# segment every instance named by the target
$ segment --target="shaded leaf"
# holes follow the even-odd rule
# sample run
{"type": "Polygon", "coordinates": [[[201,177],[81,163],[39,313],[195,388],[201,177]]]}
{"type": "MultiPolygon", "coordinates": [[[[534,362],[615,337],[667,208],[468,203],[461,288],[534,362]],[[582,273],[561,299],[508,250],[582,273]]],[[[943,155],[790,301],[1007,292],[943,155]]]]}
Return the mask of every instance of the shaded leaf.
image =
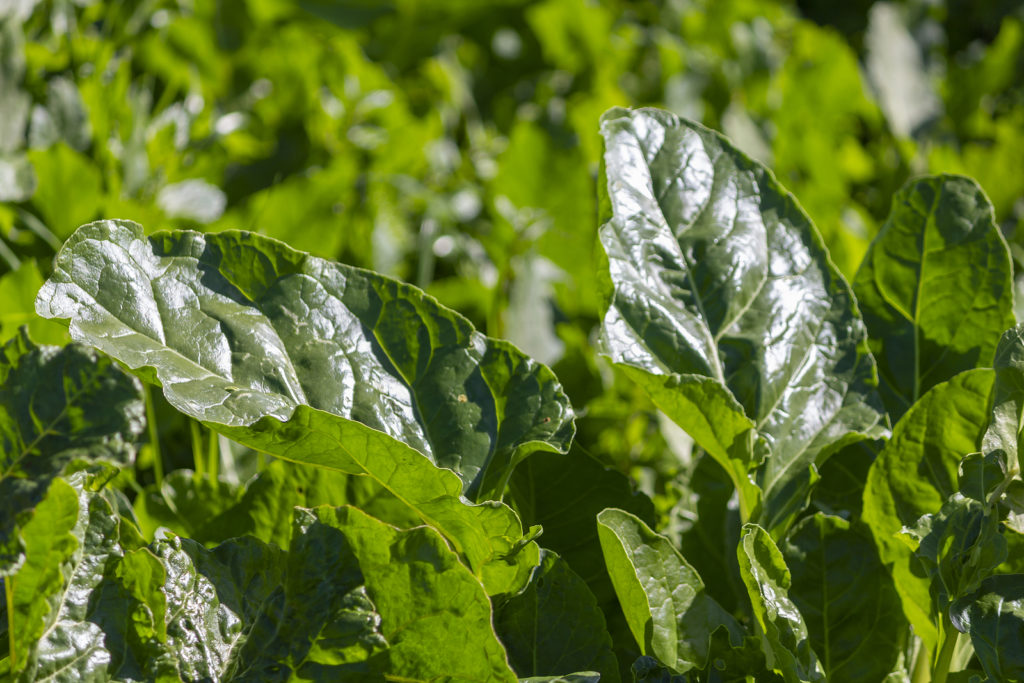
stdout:
{"type": "Polygon", "coordinates": [[[993,454],[1003,463],[1004,470],[1009,472],[1014,469],[1020,471],[1024,456],[1019,443],[1022,425],[1021,417],[1024,406],[1024,322],[1006,331],[999,340],[994,361],[996,378],[992,409],[991,420],[983,440],[983,450],[986,455],[993,454]]]}
{"type": "Polygon", "coordinates": [[[965,370],[989,366],[1003,331],[1014,324],[1012,273],[1009,250],[995,221],[991,204],[978,184],[965,177],[945,175],[921,178],[908,183],[894,196],[890,214],[864,259],[854,281],[854,289],[869,332],[871,349],[879,364],[880,392],[894,423],[929,389],[965,370]]]}
{"type": "Polygon", "coordinates": [[[565,456],[542,453],[534,455],[517,468],[510,482],[510,500],[522,518],[525,527],[539,525],[543,527],[542,545],[558,554],[576,574],[583,578],[600,604],[615,600],[615,593],[608,576],[598,536],[596,516],[607,507],[614,507],[630,512],[650,526],[654,525],[654,506],[648,497],[634,489],[628,477],[604,466],[577,447],[565,456]]]}
{"type": "Polygon", "coordinates": [[[604,617],[594,597],[583,580],[554,552],[543,550],[540,565],[533,571],[530,582],[524,590],[497,609],[494,620],[495,629],[508,654],[510,665],[519,677],[551,675],[557,671],[599,671],[605,683],[619,681],[618,663],[612,651],[612,642],[607,630],[604,617]]]}
{"type": "Polygon", "coordinates": [[[903,647],[908,625],[901,609],[899,598],[888,572],[881,562],[869,533],[840,518],[817,513],[794,525],[781,549],[792,578],[789,595],[806,622],[811,644],[830,682],[882,680],[896,665],[903,647]]]}

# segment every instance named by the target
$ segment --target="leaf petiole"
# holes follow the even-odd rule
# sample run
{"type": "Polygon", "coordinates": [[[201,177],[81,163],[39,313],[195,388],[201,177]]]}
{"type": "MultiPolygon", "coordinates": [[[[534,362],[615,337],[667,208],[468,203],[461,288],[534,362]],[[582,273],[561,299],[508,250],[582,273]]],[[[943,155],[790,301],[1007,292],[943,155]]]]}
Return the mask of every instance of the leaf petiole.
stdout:
{"type": "Polygon", "coordinates": [[[953,655],[956,649],[957,643],[960,633],[953,626],[948,617],[944,617],[942,646],[939,652],[931,678],[932,683],[946,683],[953,655]]]}
{"type": "Polygon", "coordinates": [[[14,613],[13,586],[12,586],[13,576],[6,576],[3,580],[6,603],[7,625],[9,640],[9,651],[11,670],[14,671],[17,669],[17,663],[15,647],[15,630],[13,625],[14,613]]]}

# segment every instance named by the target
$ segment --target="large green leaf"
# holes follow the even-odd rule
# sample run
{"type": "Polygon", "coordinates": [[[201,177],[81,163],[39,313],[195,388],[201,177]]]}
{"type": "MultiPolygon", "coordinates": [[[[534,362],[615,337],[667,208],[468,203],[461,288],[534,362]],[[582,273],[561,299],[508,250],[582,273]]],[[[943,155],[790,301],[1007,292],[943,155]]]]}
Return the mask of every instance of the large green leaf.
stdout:
{"type": "Polygon", "coordinates": [[[962,373],[947,382],[936,385],[917,401],[895,426],[892,436],[870,467],[864,491],[863,521],[870,527],[883,563],[889,566],[906,615],[915,628],[915,632],[932,648],[937,644],[938,635],[930,607],[928,578],[909,547],[897,536],[902,528],[913,526],[924,515],[937,512],[958,487],[958,467],[963,455],[979,449],[988,420],[994,374],[991,370],[978,369],[962,373]]]}
{"type": "Polygon", "coordinates": [[[619,681],[618,663],[612,649],[612,642],[607,630],[604,617],[586,583],[555,553],[545,550],[527,588],[496,610],[494,622],[497,633],[508,654],[510,664],[519,677],[551,676],[558,672],[591,670],[601,672],[601,680],[610,683],[619,681]]]}
{"type": "Polygon", "coordinates": [[[745,518],[754,515],[758,497],[746,474],[766,459],[756,479],[764,493],[764,517],[772,526],[788,521],[810,485],[809,469],[850,440],[883,433],[881,403],[875,391],[876,370],[866,344],[867,336],[849,287],[830,262],[820,237],[806,215],[764,167],[743,155],[716,133],[663,111],[611,109],[601,120],[610,217],[599,232],[607,256],[612,292],[603,323],[603,342],[613,361],[627,366],[661,408],[724,466],[739,490],[745,518]]]}
{"type": "Polygon", "coordinates": [[[782,674],[787,683],[826,680],[809,638],[807,628],[800,611],[788,595],[792,578],[783,556],[767,531],[753,524],[746,524],[737,550],[743,581],[747,588],[755,618],[763,634],[770,667],[782,674]]]}
{"type": "Polygon", "coordinates": [[[1010,681],[1024,679],[1024,575],[1013,574],[990,577],[984,580],[976,593],[957,601],[951,607],[950,612],[954,625],[961,631],[969,634],[976,653],[989,678],[995,681],[1010,681]]]}
{"type": "Polygon", "coordinates": [[[0,575],[10,573],[22,560],[18,528],[22,520],[45,496],[52,480],[77,463],[105,462],[116,465],[129,465],[134,458],[133,442],[143,429],[144,408],[138,382],[110,360],[83,346],[71,345],[63,348],[35,346],[24,331],[0,349],[0,575]]]}
{"type": "Polygon", "coordinates": [[[573,434],[572,411],[553,374],[506,343],[484,338],[467,321],[412,287],[370,272],[310,257],[273,240],[237,231],[205,236],[194,232],[157,233],[147,240],[138,224],[103,220],[80,228],[58,253],[53,274],[37,298],[37,311],[45,317],[69,318],[72,337],[96,345],[163,389],[170,404],[235,440],[286,459],[373,477],[454,541],[477,573],[498,593],[524,583],[537,551],[509,559],[522,533],[514,513],[499,504],[465,505],[459,495],[482,499],[499,497],[515,465],[534,450],[566,451],[573,434]]]}
{"type": "Polygon", "coordinates": [[[824,672],[831,682],[881,680],[894,669],[904,645],[907,623],[889,573],[880,561],[869,533],[838,517],[816,513],[794,526],[781,548],[792,578],[789,595],[804,617],[813,650],[819,655],[824,672]]]}
{"type": "Polygon", "coordinates": [[[658,535],[634,515],[611,507],[598,515],[598,532],[610,576],[632,632],[643,653],[650,655],[677,672],[684,673],[694,668],[701,669],[707,665],[713,633],[721,628],[727,632],[732,645],[742,646],[745,634],[737,622],[706,592],[702,579],[665,537],[658,535]]]}
{"type": "Polygon", "coordinates": [[[1009,250],[994,219],[993,208],[979,186],[968,178],[944,175],[912,180],[894,196],[890,215],[872,244],[854,280],[854,287],[870,336],[870,345],[879,365],[880,392],[894,423],[929,389],[964,370],[989,366],[1002,332],[1014,324],[1012,274],[1009,250]]]}

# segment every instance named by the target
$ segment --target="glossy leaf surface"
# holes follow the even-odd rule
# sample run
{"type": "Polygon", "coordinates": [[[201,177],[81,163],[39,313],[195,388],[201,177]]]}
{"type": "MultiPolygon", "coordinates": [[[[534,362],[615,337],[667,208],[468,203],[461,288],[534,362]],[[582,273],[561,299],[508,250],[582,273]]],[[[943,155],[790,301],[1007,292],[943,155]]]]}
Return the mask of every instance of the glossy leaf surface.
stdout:
{"type": "Polygon", "coordinates": [[[872,244],[854,280],[854,289],[871,338],[870,345],[879,365],[880,391],[894,423],[928,390],[964,370],[989,366],[1002,332],[1014,324],[1012,274],[1009,250],[995,221],[992,207],[980,187],[968,178],[944,175],[912,180],[895,195],[889,217],[872,244]]]}
{"type": "Polygon", "coordinates": [[[36,310],[44,317],[70,319],[73,338],[94,344],[161,385],[170,403],[195,419],[230,427],[249,427],[266,416],[287,422],[300,405],[368,426],[418,450],[438,465],[460,473],[468,497],[486,499],[500,493],[515,463],[534,449],[565,451],[573,433],[571,408],[552,374],[505,343],[478,335],[464,318],[440,305],[415,288],[376,274],[312,257],[272,240],[241,231],[204,235],[192,232],[159,233],[147,240],[139,225],[125,221],[102,221],[81,227],[56,256],[54,273],[39,293],[36,310]]]}
{"type": "Polygon", "coordinates": [[[603,672],[602,681],[618,681],[618,663],[612,651],[612,642],[607,630],[604,617],[586,583],[555,553],[546,550],[542,552],[540,565],[533,571],[530,582],[524,591],[512,598],[497,610],[495,616],[495,629],[507,652],[510,664],[519,677],[551,675],[558,671],[583,671],[590,670],[603,672]]]}
{"type": "Polygon", "coordinates": [[[781,548],[792,579],[789,595],[805,620],[811,644],[830,682],[881,680],[894,669],[902,649],[907,627],[896,591],[888,572],[880,561],[869,533],[838,517],[818,513],[804,519],[792,529],[781,548]]]}
{"type": "Polygon", "coordinates": [[[731,641],[737,646],[742,644],[744,635],[740,625],[706,592],[702,579],[665,537],[658,535],[639,519],[621,510],[607,509],[598,515],[598,531],[610,575],[631,630],[643,653],[654,657],[679,673],[706,667],[711,647],[712,634],[720,628],[727,632],[731,641]]]}
{"type": "Polygon", "coordinates": [[[758,481],[767,498],[795,495],[785,489],[854,434],[880,434],[881,404],[874,389],[875,367],[866,347],[866,333],[849,288],[831,263],[811,221],[764,167],[744,156],[716,133],[662,111],[613,109],[602,117],[607,190],[612,215],[599,232],[608,260],[612,290],[603,325],[604,344],[613,361],[629,366],[658,405],[729,471],[749,509],[753,501],[743,475],[767,456],[758,481]]]}
{"type": "Polygon", "coordinates": [[[501,491],[516,462],[535,449],[565,450],[573,432],[571,409],[552,373],[504,343],[486,339],[474,331],[467,321],[411,287],[377,275],[298,253],[275,241],[245,233],[161,233],[145,240],[140,226],[129,222],[105,221],[84,226],[61,248],[53,274],[37,298],[37,311],[45,317],[70,318],[72,336],[98,346],[149,380],[159,383],[172,406],[247,445],[292,460],[373,477],[416,510],[424,521],[445,531],[481,576],[488,562],[487,586],[500,593],[524,582],[537,550],[506,562],[521,534],[515,514],[498,504],[469,507],[458,500],[461,493],[485,498],[501,491]]]}
{"type": "Polygon", "coordinates": [[[17,528],[22,518],[45,497],[50,482],[72,464],[103,462],[121,466],[130,464],[134,458],[133,442],[142,431],[144,410],[138,382],[110,360],[83,346],[36,347],[23,332],[0,349],[0,575],[11,572],[22,560],[17,528]]]}
{"type": "Polygon", "coordinates": [[[740,545],[737,551],[743,580],[747,588],[756,619],[764,635],[771,660],[768,665],[781,674],[787,682],[827,680],[812,646],[805,622],[798,608],[788,594],[791,587],[792,578],[783,556],[768,533],[757,525],[747,524],[743,529],[740,545]]]}

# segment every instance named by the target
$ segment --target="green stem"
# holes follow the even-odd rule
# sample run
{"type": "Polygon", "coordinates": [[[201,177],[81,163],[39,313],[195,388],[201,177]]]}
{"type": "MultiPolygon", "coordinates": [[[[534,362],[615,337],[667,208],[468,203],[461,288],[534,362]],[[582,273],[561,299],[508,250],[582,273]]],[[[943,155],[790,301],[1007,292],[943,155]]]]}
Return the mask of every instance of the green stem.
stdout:
{"type": "Polygon", "coordinates": [[[195,473],[198,476],[205,473],[205,456],[202,444],[202,438],[200,426],[198,422],[194,420],[190,420],[191,443],[192,447],[195,473]]]}
{"type": "Polygon", "coordinates": [[[215,481],[219,474],[220,454],[218,434],[212,430],[208,430],[207,435],[209,440],[208,445],[208,471],[211,479],[215,481]]]}
{"type": "Polygon", "coordinates": [[[147,424],[149,435],[149,439],[153,460],[154,474],[155,480],[158,487],[162,484],[164,474],[154,405],[151,393],[151,387],[148,385],[144,385],[144,395],[147,424]]]}
{"type": "Polygon", "coordinates": [[[943,625],[943,643],[934,667],[931,679],[932,683],[945,683],[949,672],[950,665],[957,643],[958,638],[960,634],[952,625],[947,616],[943,625]]]}
{"type": "Polygon", "coordinates": [[[920,645],[915,658],[911,678],[911,683],[929,683],[931,677],[930,672],[931,652],[923,641],[919,641],[920,645]]]}
{"type": "Polygon", "coordinates": [[[6,604],[8,635],[9,633],[9,647],[10,665],[11,671],[17,671],[17,662],[15,648],[14,607],[13,589],[12,585],[13,577],[9,575],[3,578],[5,592],[6,604]]]}

